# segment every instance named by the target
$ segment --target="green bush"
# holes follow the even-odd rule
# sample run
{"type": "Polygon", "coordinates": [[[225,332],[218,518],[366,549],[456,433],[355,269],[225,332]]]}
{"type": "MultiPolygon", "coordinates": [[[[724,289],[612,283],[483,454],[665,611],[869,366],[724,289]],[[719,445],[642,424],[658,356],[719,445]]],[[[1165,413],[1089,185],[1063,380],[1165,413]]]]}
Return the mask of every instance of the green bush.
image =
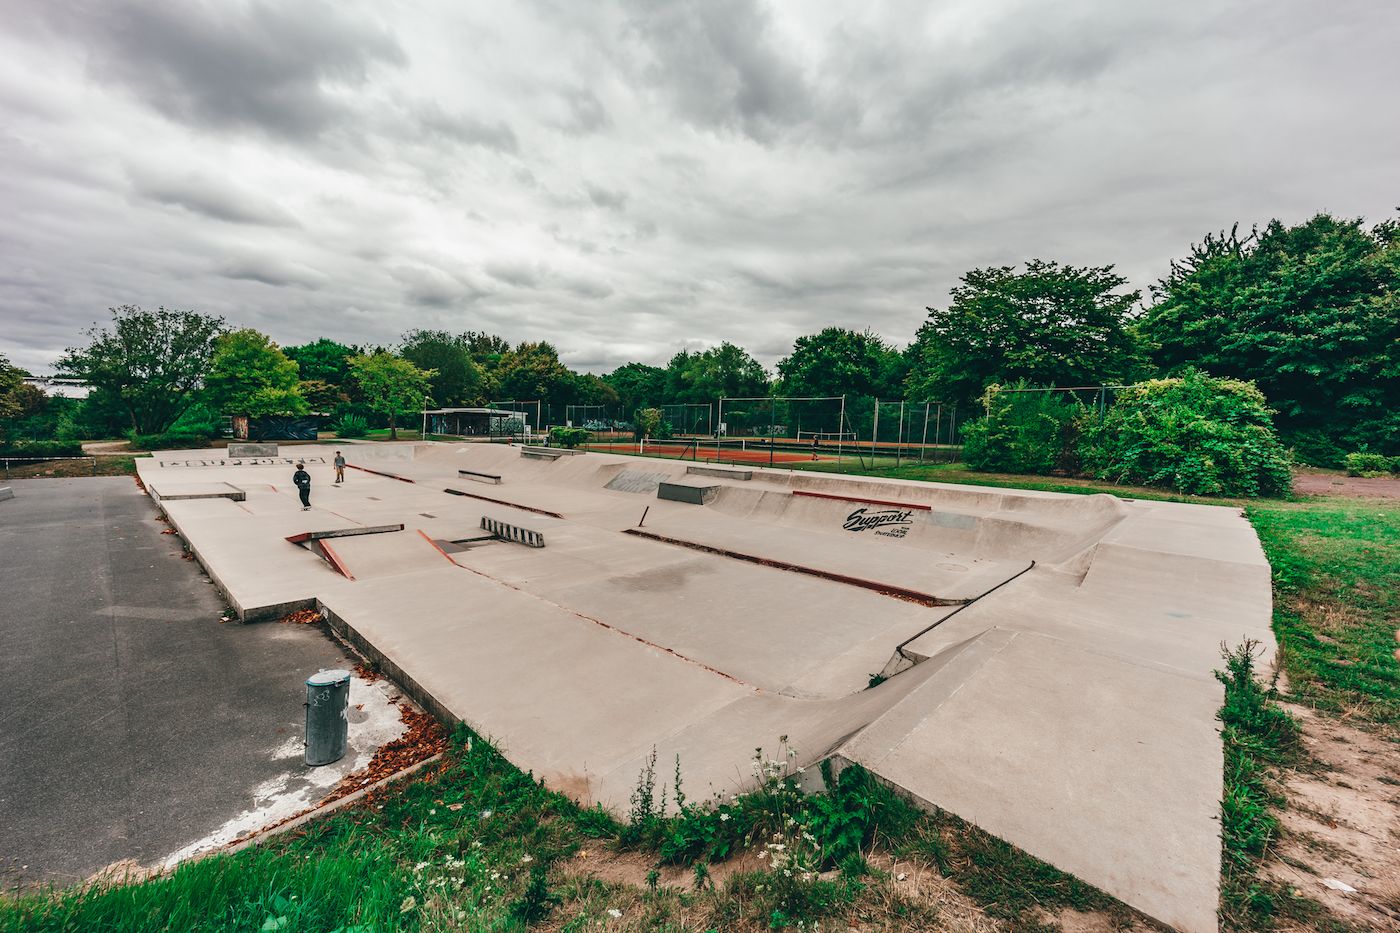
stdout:
{"type": "MultiPolygon", "coordinates": [[[[963,432],[965,460],[971,468],[993,472],[1047,474],[1055,469],[1073,473],[1078,471],[1077,442],[1080,431],[1080,419],[1085,413],[1084,406],[1053,391],[1008,391],[1006,386],[992,385],[987,388],[983,400],[987,413],[985,417],[964,427],[963,432]]],[[[1022,382],[1011,388],[1027,389],[1026,383],[1022,382]]]]}
{"type": "Polygon", "coordinates": [[[1367,451],[1360,451],[1346,455],[1345,464],[1349,476],[1372,477],[1386,476],[1400,468],[1400,458],[1389,458],[1381,454],[1367,451]]]}
{"type": "Polygon", "coordinates": [[[75,442],[53,441],[21,443],[0,447],[0,457],[12,457],[16,458],[29,457],[37,458],[48,457],[75,457],[83,455],[81,444],[75,442]]]}
{"type": "Polygon", "coordinates": [[[132,448],[140,450],[166,450],[197,449],[208,447],[209,437],[200,434],[188,433],[177,433],[173,431],[164,434],[154,435],[141,435],[129,434],[128,437],[132,448]]]}
{"type": "Polygon", "coordinates": [[[582,428],[566,427],[555,427],[550,429],[550,438],[553,443],[563,447],[572,449],[580,444],[588,442],[592,437],[590,432],[582,428]]]}
{"type": "Polygon", "coordinates": [[[1100,424],[1092,419],[1085,421],[1080,453],[1086,470],[1098,478],[1121,482],[1169,486],[1191,495],[1284,496],[1292,490],[1289,458],[1274,432],[1264,397],[1253,383],[1215,377],[1191,368],[1180,377],[1147,381],[1121,390],[1100,424]]]}
{"type": "Polygon", "coordinates": [[[367,419],[357,414],[346,414],[335,423],[334,429],[338,438],[362,438],[366,436],[369,428],[367,419]]]}
{"type": "Polygon", "coordinates": [[[1332,469],[1344,467],[1347,450],[1325,431],[1314,429],[1279,431],[1280,442],[1291,451],[1295,462],[1315,467],[1332,469]]]}
{"type": "Polygon", "coordinates": [[[220,436],[223,432],[223,416],[216,410],[204,405],[196,404],[187,409],[165,433],[168,435],[183,436],[195,435],[210,439],[220,436]]]}

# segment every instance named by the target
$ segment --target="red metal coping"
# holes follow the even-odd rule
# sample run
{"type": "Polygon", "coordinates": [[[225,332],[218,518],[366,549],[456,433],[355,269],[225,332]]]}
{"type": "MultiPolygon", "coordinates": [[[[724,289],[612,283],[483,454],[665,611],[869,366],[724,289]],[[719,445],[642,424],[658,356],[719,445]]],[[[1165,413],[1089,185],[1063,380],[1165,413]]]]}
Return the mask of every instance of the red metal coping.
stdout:
{"type": "Polygon", "coordinates": [[[906,503],[862,497],[846,496],[798,490],[793,490],[792,495],[874,504],[908,509],[932,511],[931,506],[927,505],[906,503]]]}
{"type": "Polygon", "coordinates": [[[635,528],[624,529],[623,533],[787,571],[809,575],[848,585],[864,588],[892,597],[928,606],[952,606],[964,604],[967,600],[947,599],[907,588],[795,564],[779,560],[760,557],[726,549],[661,535],[635,528]]]}
{"type": "Polygon", "coordinates": [[[389,473],[375,470],[351,464],[346,464],[347,468],[355,469],[388,478],[394,479],[412,484],[416,484],[415,480],[389,473]]]}
{"type": "Polygon", "coordinates": [[[443,492],[455,495],[472,498],[555,518],[564,519],[563,515],[555,512],[508,501],[466,492],[446,487],[443,492]]]}
{"type": "Polygon", "coordinates": [[[348,569],[327,543],[325,539],[316,539],[315,543],[319,548],[327,560],[335,570],[352,581],[355,579],[348,569]]]}

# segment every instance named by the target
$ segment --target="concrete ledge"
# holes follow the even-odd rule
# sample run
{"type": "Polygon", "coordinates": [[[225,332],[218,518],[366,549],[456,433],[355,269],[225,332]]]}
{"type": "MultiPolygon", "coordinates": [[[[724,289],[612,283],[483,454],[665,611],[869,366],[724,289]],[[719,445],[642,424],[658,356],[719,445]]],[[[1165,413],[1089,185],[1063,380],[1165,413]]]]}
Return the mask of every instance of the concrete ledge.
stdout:
{"type": "Polygon", "coordinates": [[[750,481],[753,476],[753,470],[735,469],[722,467],[700,466],[688,466],[686,470],[687,474],[725,478],[742,481],[750,481]]]}
{"type": "Polygon", "coordinates": [[[499,475],[459,469],[458,471],[459,475],[478,482],[498,485],[502,483],[502,477],[499,475]]]}
{"type": "Polygon", "coordinates": [[[230,444],[228,446],[228,456],[233,458],[254,457],[275,457],[279,455],[279,448],[277,444],[248,443],[230,444]]]}
{"type": "Polygon", "coordinates": [[[532,446],[521,446],[521,457],[536,459],[546,459],[555,460],[561,457],[583,455],[586,451],[574,449],[532,446]]]}
{"type": "Polygon", "coordinates": [[[12,488],[8,487],[0,488],[0,500],[13,499],[14,495],[12,488]]]}
{"type": "Polygon", "coordinates": [[[658,498],[668,500],[704,505],[714,500],[720,487],[716,485],[693,485],[684,483],[662,482],[657,488],[658,498]]]}
{"type": "Polygon", "coordinates": [[[155,499],[172,501],[183,500],[225,498],[235,501],[246,501],[246,492],[242,489],[227,483],[167,483],[163,481],[158,484],[150,484],[148,488],[155,499]]]}
{"type": "Polygon", "coordinates": [[[405,527],[403,523],[372,526],[359,526],[350,528],[308,532],[286,537],[289,542],[299,544],[309,540],[319,540],[325,538],[341,537],[402,531],[405,527]]]}

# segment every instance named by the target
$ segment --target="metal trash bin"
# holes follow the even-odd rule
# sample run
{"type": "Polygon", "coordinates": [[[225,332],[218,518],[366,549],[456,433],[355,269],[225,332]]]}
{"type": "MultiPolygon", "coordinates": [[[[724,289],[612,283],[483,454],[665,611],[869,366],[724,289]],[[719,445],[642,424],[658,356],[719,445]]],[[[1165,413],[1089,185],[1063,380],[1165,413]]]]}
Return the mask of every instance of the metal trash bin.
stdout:
{"type": "Polygon", "coordinates": [[[324,670],[306,679],[306,693],[305,763],[309,766],[319,766],[337,761],[346,755],[348,730],[347,714],[351,673],[345,670],[324,670]]]}

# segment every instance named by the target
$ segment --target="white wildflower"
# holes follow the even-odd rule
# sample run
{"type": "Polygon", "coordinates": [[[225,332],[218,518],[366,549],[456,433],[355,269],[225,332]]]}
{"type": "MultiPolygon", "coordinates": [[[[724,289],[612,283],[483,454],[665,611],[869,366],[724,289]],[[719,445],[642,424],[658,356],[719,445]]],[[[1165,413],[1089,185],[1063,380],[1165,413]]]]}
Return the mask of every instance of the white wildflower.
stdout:
{"type": "Polygon", "coordinates": [[[607,912],[615,919],[621,918],[623,914],[621,910],[614,908],[609,908],[607,912]]]}
{"type": "Polygon", "coordinates": [[[721,813],[720,817],[721,822],[730,820],[730,815],[727,813],[721,813]]]}

